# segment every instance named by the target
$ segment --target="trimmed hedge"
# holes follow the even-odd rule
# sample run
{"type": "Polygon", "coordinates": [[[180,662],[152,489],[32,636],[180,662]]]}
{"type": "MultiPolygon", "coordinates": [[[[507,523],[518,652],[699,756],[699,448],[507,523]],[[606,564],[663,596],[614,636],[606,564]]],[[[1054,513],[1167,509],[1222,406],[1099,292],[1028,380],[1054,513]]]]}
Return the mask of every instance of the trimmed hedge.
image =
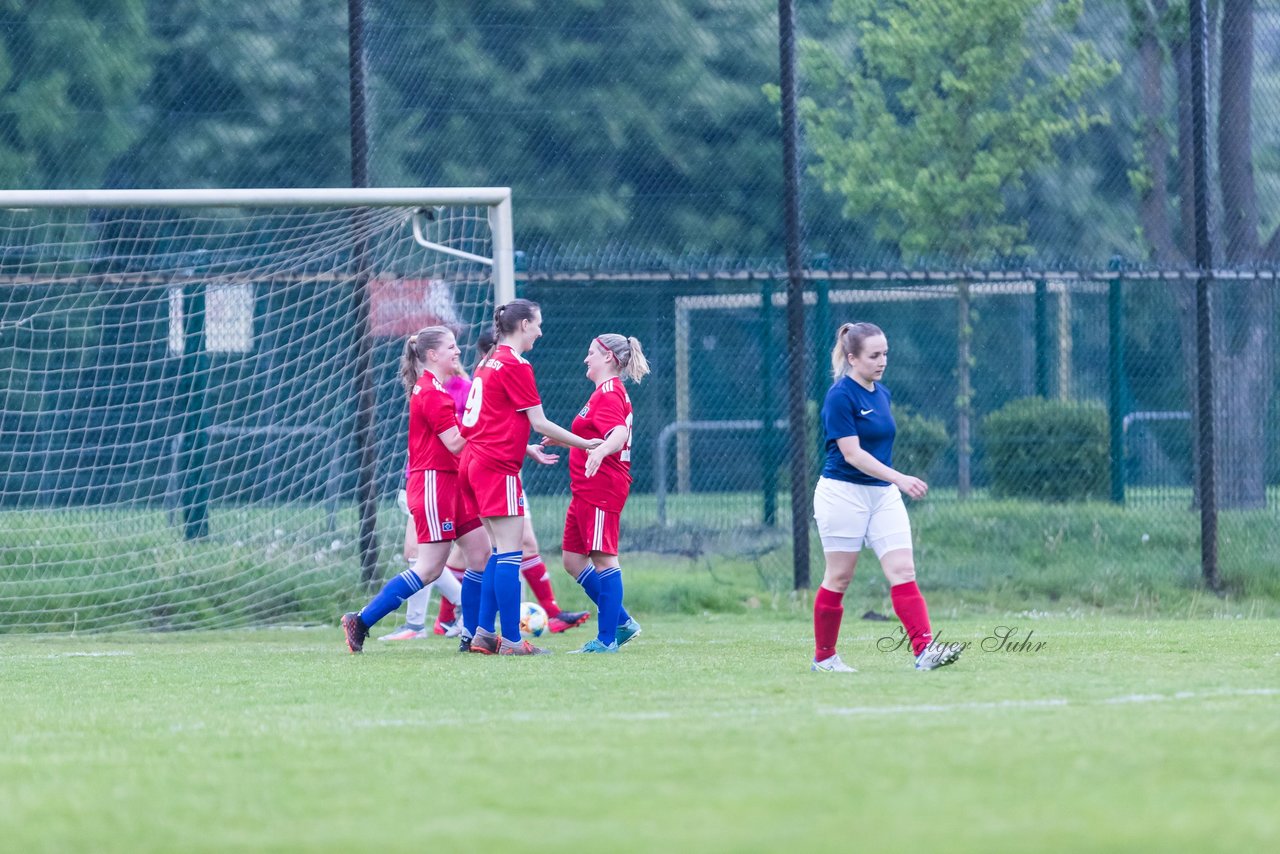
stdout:
{"type": "Polygon", "coordinates": [[[941,420],[927,417],[916,413],[907,406],[893,405],[893,414],[897,430],[894,443],[893,467],[900,472],[927,480],[934,465],[950,442],[945,425],[941,420]]]}
{"type": "Polygon", "coordinates": [[[983,421],[987,464],[991,477],[991,491],[994,497],[1025,498],[1058,502],[1107,498],[1109,494],[1109,431],[1106,409],[1098,403],[1057,401],[1034,397],[1014,401],[987,416],[983,421]]]}

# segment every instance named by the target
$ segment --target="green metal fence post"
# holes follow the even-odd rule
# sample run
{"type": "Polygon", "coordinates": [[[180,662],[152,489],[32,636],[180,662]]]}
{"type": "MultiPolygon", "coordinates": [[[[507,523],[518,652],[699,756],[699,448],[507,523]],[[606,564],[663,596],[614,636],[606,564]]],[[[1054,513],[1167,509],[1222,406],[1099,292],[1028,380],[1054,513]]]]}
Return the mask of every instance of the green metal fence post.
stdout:
{"type": "Polygon", "coordinates": [[[205,284],[197,283],[183,288],[183,355],[180,363],[178,396],[183,414],[179,468],[183,481],[180,502],[185,538],[189,540],[207,537],[209,533],[208,504],[210,489],[207,479],[208,419],[206,397],[210,365],[205,341],[205,284]]]}
{"type": "Polygon", "coordinates": [[[1034,286],[1034,330],[1035,352],[1035,395],[1048,400],[1050,395],[1049,382],[1049,353],[1051,345],[1048,324],[1048,291],[1046,279],[1036,279],[1034,286]]]}
{"type": "Polygon", "coordinates": [[[777,352],[774,345],[772,296],[774,288],[772,278],[762,278],[760,294],[761,298],[759,342],[760,358],[760,403],[759,410],[761,422],[760,443],[762,497],[762,525],[771,526],[776,525],[777,509],[777,468],[775,430],[777,392],[774,372],[777,352]]]}
{"type": "MultiPolygon", "coordinates": [[[[823,465],[822,450],[826,441],[820,416],[821,409],[832,380],[829,364],[829,356],[832,345],[830,299],[830,280],[824,277],[815,279],[813,283],[815,294],[814,321],[811,333],[811,360],[813,366],[811,376],[812,399],[815,403],[812,411],[818,415],[814,420],[814,434],[808,437],[812,444],[806,450],[809,459],[808,482],[810,487],[815,483],[823,465]]],[[[829,267],[829,258],[824,254],[815,258],[814,268],[825,272],[829,267]]]]}
{"type": "MultiPolygon", "coordinates": [[[[1118,275],[1110,280],[1108,295],[1109,335],[1109,421],[1110,443],[1111,497],[1114,503],[1123,504],[1125,497],[1124,411],[1126,402],[1124,374],[1124,322],[1123,279],[1118,275]]],[[[1119,270],[1120,263],[1113,259],[1111,266],[1113,270],[1119,270]]]]}
{"type": "MultiPolygon", "coordinates": [[[[831,336],[830,299],[830,281],[826,278],[817,278],[813,282],[815,297],[814,320],[812,334],[812,359],[814,367],[812,374],[812,398],[821,406],[831,382],[830,373],[826,367],[832,342],[831,336]]],[[[815,269],[826,270],[829,262],[827,256],[817,256],[813,265],[815,269]]]]}

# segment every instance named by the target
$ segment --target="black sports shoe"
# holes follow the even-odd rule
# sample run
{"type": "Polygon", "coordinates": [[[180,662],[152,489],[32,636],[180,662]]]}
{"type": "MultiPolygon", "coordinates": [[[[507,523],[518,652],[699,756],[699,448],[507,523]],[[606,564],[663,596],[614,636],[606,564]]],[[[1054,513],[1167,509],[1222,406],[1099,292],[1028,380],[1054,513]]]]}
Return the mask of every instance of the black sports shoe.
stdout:
{"type": "Polygon", "coordinates": [[[471,651],[471,645],[472,639],[462,634],[459,638],[459,642],[458,653],[467,653],[471,651]]]}
{"type": "Polygon", "coordinates": [[[357,612],[350,612],[343,615],[341,619],[341,624],[345,632],[346,643],[351,653],[356,654],[361,653],[364,641],[369,635],[369,630],[357,612]]]}

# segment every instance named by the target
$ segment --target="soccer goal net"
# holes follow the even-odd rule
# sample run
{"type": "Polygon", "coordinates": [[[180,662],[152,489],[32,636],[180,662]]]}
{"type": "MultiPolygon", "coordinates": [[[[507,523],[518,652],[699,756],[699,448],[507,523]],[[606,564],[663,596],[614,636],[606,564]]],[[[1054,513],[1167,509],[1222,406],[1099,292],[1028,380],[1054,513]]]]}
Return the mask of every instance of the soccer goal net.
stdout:
{"type": "Polygon", "coordinates": [[[114,191],[0,192],[0,420],[0,632],[203,628],[326,621],[402,549],[406,520],[394,503],[405,468],[405,395],[397,372],[406,337],[423,326],[442,324],[455,330],[467,365],[495,300],[514,296],[510,198],[506,189],[382,189],[374,190],[114,191]]]}

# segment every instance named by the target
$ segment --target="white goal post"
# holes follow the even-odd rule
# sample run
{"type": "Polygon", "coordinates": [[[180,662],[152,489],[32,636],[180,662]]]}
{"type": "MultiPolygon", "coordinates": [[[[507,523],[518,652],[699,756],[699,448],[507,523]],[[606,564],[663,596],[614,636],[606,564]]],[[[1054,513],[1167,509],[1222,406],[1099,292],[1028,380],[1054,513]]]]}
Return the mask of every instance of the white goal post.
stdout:
{"type": "Polygon", "coordinates": [[[0,505],[0,633],[202,628],[327,622],[371,581],[401,569],[406,520],[395,508],[395,493],[405,484],[407,406],[401,366],[408,337],[428,325],[452,329],[468,369],[496,305],[515,298],[511,190],[482,188],[47,190],[0,190],[0,505]]]}

